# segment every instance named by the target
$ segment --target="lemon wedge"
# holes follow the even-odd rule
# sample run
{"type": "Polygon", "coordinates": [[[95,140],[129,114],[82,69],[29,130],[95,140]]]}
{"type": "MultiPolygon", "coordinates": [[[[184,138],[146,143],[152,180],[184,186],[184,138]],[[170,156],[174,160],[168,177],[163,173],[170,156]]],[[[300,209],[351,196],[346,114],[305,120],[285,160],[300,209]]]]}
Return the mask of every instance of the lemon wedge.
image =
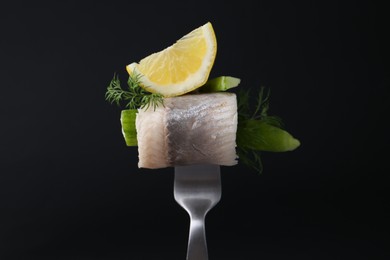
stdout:
{"type": "Polygon", "coordinates": [[[217,48],[217,43],[216,38],[212,24],[209,22],[202,26],[198,27],[175,42],[174,44],[159,52],[154,53],[144,58],[138,63],[134,62],[126,66],[126,69],[130,75],[135,74],[140,74],[140,85],[146,90],[153,93],[158,93],[166,97],[178,96],[194,90],[205,84],[208,78],[216,56],[217,48]]]}

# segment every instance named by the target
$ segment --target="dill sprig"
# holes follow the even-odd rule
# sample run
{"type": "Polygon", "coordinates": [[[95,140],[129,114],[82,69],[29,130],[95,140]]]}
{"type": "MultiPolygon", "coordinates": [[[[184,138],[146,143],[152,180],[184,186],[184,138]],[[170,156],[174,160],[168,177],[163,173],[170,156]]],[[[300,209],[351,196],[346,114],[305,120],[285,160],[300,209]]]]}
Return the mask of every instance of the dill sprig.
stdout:
{"type": "Polygon", "coordinates": [[[238,104],[237,102],[238,110],[238,114],[242,121],[251,119],[256,120],[260,120],[274,126],[282,128],[283,124],[281,118],[276,116],[272,116],[268,115],[269,106],[270,98],[270,90],[269,88],[265,94],[265,87],[261,86],[259,91],[254,109],[252,109],[251,104],[253,103],[251,99],[252,96],[250,90],[241,89],[238,95],[238,104]]]}
{"type": "Polygon", "coordinates": [[[105,95],[106,100],[111,103],[115,103],[119,106],[123,101],[126,102],[125,107],[129,109],[134,109],[143,108],[147,109],[152,106],[154,111],[159,104],[163,105],[163,95],[155,93],[151,93],[143,89],[140,85],[140,79],[142,75],[134,73],[130,74],[127,83],[128,87],[126,90],[122,89],[120,80],[118,75],[114,73],[114,76],[107,88],[105,95]]]}
{"type": "MultiPolygon", "coordinates": [[[[261,86],[259,91],[253,108],[253,100],[251,100],[252,95],[249,89],[245,90],[241,89],[238,94],[238,100],[237,104],[238,108],[238,128],[237,137],[238,141],[245,140],[239,135],[244,135],[247,133],[241,133],[240,130],[248,130],[248,122],[255,120],[258,122],[264,122],[275,127],[282,128],[283,126],[281,118],[274,116],[269,116],[268,114],[270,97],[270,88],[265,92],[265,87],[261,86]]],[[[237,150],[238,155],[240,160],[246,165],[258,172],[262,174],[263,166],[261,158],[261,151],[247,148],[245,144],[241,143],[238,143],[237,150]]],[[[257,135],[256,138],[262,138],[262,135],[257,135]]]]}

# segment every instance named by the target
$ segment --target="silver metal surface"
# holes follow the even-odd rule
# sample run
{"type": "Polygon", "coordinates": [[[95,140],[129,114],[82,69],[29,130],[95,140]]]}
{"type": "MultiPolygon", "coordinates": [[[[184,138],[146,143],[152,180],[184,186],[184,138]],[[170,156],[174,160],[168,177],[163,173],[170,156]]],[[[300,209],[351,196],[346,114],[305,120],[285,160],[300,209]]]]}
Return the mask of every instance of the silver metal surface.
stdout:
{"type": "Polygon", "coordinates": [[[221,188],[220,165],[192,165],[190,166],[175,166],[174,189],[174,198],[188,213],[190,217],[190,227],[187,254],[187,260],[208,260],[208,255],[205,230],[205,219],[207,212],[211,209],[220,201],[221,195],[221,188]]]}

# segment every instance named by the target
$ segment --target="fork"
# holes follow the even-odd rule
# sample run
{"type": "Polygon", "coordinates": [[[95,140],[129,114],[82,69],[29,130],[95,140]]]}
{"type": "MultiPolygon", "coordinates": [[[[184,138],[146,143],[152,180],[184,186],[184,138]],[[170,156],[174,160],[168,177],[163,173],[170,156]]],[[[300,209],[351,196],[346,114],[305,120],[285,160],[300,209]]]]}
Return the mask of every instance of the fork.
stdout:
{"type": "Polygon", "coordinates": [[[178,204],[186,210],[190,217],[190,226],[186,260],[208,260],[208,255],[205,230],[205,218],[207,213],[220,201],[221,195],[221,188],[220,165],[192,165],[190,166],[175,166],[174,183],[174,197],[178,204]]]}

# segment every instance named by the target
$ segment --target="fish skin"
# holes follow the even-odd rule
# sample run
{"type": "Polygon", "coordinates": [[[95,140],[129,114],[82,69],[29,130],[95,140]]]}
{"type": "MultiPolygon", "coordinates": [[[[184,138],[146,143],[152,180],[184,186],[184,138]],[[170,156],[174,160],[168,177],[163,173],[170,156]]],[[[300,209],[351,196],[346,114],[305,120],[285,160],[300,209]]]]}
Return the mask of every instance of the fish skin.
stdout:
{"type": "Polygon", "coordinates": [[[168,98],[164,101],[167,110],[166,119],[166,124],[168,136],[168,159],[170,164],[175,166],[197,164],[213,164],[229,166],[237,164],[236,158],[237,158],[235,149],[236,145],[235,140],[237,128],[237,105],[235,93],[213,93],[211,94],[200,94],[186,95],[175,98],[168,98]]]}
{"type": "Polygon", "coordinates": [[[235,93],[224,93],[190,94],[164,99],[164,106],[159,106],[155,111],[151,110],[146,111],[140,110],[137,116],[136,122],[139,151],[139,167],[153,169],[185,165],[202,164],[213,164],[227,166],[231,166],[237,164],[236,144],[237,120],[237,102],[235,93]],[[144,133],[144,131],[149,131],[149,133],[144,133]]]}

